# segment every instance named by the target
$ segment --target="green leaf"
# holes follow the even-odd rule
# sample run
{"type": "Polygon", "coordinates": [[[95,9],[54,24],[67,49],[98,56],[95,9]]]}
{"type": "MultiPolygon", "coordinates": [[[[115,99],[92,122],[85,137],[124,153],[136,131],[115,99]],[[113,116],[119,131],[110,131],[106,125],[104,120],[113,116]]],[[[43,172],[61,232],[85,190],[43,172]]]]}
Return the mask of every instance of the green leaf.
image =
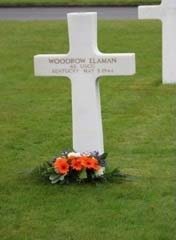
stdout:
{"type": "Polygon", "coordinates": [[[86,171],[85,170],[81,172],[79,178],[82,179],[86,179],[87,177],[86,171]]]}
{"type": "Polygon", "coordinates": [[[111,173],[112,176],[119,176],[120,172],[121,171],[117,168],[115,168],[111,173]]]}
{"type": "Polygon", "coordinates": [[[49,167],[46,169],[48,173],[52,173],[54,171],[53,167],[49,167]]]}
{"type": "Polygon", "coordinates": [[[98,157],[103,160],[107,158],[108,154],[109,153],[104,153],[98,157]]]}
{"type": "Polygon", "coordinates": [[[50,182],[53,184],[54,184],[60,181],[60,176],[56,176],[58,177],[54,179],[50,182]]]}
{"type": "Polygon", "coordinates": [[[49,177],[49,180],[53,181],[58,178],[60,178],[60,175],[55,174],[51,174],[49,177]]]}

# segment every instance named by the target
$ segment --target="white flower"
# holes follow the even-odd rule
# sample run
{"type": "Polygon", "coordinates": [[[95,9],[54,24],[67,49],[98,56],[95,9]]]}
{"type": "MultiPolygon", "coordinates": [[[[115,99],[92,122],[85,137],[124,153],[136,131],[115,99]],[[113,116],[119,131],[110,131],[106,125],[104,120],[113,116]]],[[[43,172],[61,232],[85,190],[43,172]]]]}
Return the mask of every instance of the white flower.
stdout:
{"type": "Polygon", "coordinates": [[[95,172],[96,176],[98,177],[104,175],[105,167],[101,167],[100,169],[95,172]]]}
{"type": "Polygon", "coordinates": [[[78,151],[77,153],[75,152],[71,152],[68,154],[68,158],[76,158],[81,156],[81,155],[78,151]]]}
{"type": "Polygon", "coordinates": [[[90,152],[84,152],[80,155],[88,157],[89,156],[91,156],[90,152]]]}
{"type": "Polygon", "coordinates": [[[66,174],[62,175],[61,175],[59,179],[61,181],[63,181],[66,175],[66,174]]]}

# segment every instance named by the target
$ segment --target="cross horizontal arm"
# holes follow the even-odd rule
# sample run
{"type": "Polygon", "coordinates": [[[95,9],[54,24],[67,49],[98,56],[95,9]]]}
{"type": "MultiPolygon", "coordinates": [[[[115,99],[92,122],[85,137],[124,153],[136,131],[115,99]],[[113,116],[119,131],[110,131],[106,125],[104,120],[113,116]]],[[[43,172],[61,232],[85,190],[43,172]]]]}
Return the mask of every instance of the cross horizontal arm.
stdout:
{"type": "Polygon", "coordinates": [[[160,5],[156,6],[142,6],[138,7],[138,18],[141,19],[158,19],[162,20],[163,12],[162,6],[160,5]]]}
{"type": "Polygon", "coordinates": [[[124,75],[131,75],[135,74],[136,70],[135,61],[135,55],[134,53],[118,54],[109,54],[99,53],[95,59],[95,61],[99,62],[96,67],[100,70],[97,74],[99,76],[106,76],[115,75],[115,76],[119,75],[123,76],[124,75]]]}
{"type": "MultiPolygon", "coordinates": [[[[35,76],[68,76],[67,66],[71,65],[70,64],[69,60],[67,60],[67,54],[45,54],[41,55],[38,55],[34,56],[34,72],[35,76]],[[58,65],[60,66],[58,70],[58,65]],[[66,70],[63,70],[64,69],[66,70]]],[[[71,62],[71,59],[70,60],[71,62]]]]}

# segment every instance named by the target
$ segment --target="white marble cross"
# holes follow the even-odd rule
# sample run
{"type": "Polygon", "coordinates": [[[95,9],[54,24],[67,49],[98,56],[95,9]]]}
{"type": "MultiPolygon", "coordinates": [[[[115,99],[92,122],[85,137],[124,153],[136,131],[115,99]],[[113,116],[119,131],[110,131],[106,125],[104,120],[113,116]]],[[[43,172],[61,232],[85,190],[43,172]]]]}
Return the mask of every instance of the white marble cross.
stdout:
{"type": "Polygon", "coordinates": [[[68,23],[70,49],[68,54],[56,54],[38,55],[34,56],[35,76],[66,76],[71,80],[72,94],[72,111],[73,133],[73,149],[80,152],[91,151],[98,151],[102,154],[104,151],[101,112],[100,97],[99,92],[98,77],[108,75],[131,75],[135,73],[135,54],[104,54],[99,51],[97,45],[97,13],[71,13],[67,15],[68,23]]]}
{"type": "Polygon", "coordinates": [[[163,0],[161,4],[160,5],[152,6],[139,6],[138,11],[139,19],[158,19],[162,20],[163,25],[162,40],[162,67],[163,83],[166,84],[171,84],[176,83],[176,0],[163,0]]]}

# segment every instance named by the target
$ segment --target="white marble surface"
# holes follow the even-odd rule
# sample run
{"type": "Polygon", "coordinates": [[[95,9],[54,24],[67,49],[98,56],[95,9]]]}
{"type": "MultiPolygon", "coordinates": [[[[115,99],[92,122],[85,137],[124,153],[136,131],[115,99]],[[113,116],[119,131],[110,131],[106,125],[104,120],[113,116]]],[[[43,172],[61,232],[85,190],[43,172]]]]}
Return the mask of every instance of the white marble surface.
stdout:
{"type": "Polygon", "coordinates": [[[148,6],[140,6],[138,9],[138,13],[139,19],[158,19],[162,21],[162,80],[164,84],[175,84],[176,82],[176,0],[163,0],[161,4],[160,5],[148,6]]]}
{"type": "Polygon", "coordinates": [[[72,110],[73,132],[73,149],[78,152],[93,151],[95,150],[104,153],[103,134],[101,112],[100,96],[99,89],[98,77],[108,75],[131,75],[135,74],[135,54],[131,53],[121,54],[112,53],[108,54],[101,53],[98,49],[97,44],[97,13],[91,13],[71,13],[67,15],[68,21],[69,41],[70,49],[68,54],[37,55],[34,57],[35,75],[38,76],[66,76],[70,78],[72,87],[72,110]]]}

